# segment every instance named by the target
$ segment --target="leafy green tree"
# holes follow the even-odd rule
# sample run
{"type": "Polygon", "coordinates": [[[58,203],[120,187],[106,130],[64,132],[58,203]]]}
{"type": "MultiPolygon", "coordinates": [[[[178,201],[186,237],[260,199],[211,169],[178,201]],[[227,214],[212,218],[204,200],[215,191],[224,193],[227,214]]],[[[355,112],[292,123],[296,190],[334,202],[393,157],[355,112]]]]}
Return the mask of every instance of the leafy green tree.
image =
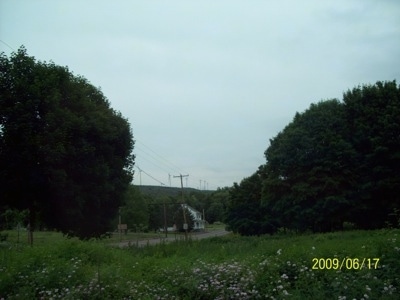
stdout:
{"type": "Polygon", "coordinates": [[[122,202],[125,191],[132,179],[134,158],[131,153],[134,144],[129,123],[118,112],[114,111],[100,90],[94,87],[84,78],[75,76],[66,68],[50,63],[38,62],[32,57],[28,56],[25,49],[22,47],[8,59],[4,54],[0,55],[0,199],[0,206],[9,205],[20,210],[29,209],[31,228],[34,228],[34,222],[38,213],[47,226],[58,229],[66,233],[84,238],[99,236],[110,228],[110,223],[122,202]]]}
{"type": "Polygon", "coordinates": [[[223,221],[224,215],[224,206],[223,202],[215,201],[213,201],[210,206],[207,210],[206,215],[206,220],[211,224],[218,221],[221,222],[223,221]]]}
{"type": "Polygon", "coordinates": [[[229,188],[223,188],[211,193],[205,200],[205,217],[207,222],[211,224],[217,221],[224,222],[226,208],[228,204],[230,195],[229,194],[229,188]]]}
{"type": "Polygon", "coordinates": [[[393,211],[400,208],[400,102],[400,90],[395,81],[390,82],[378,82],[374,85],[366,85],[357,87],[345,93],[343,98],[346,114],[346,119],[350,133],[350,139],[356,153],[353,159],[354,180],[353,189],[350,197],[354,204],[352,212],[352,221],[362,228],[380,228],[385,226],[385,222],[393,211]]]}
{"type": "Polygon", "coordinates": [[[146,197],[148,203],[149,219],[149,229],[156,231],[164,227],[164,221],[163,206],[161,202],[156,199],[155,200],[153,196],[146,195],[145,197],[146,197]]]}
{"type": "Polygon", "coordinates": [[[121,207],[121,215],[122,223],[127,224],[128,229],[140,230],[145,229],[149,227],[149,211],[148,206],[143,196],[137,187],[130,185],[125,195],[124,202],[124,206],[121,207]]]}
{"type": "Polygon", "coordinates": [[[279,217],[281,226],[300,230],[327,231],[339,228],[347,217],[347,213],[352,206],[348,198],[348,193],[354,181],[354,175],[350,167],[355,154],[352,146],[348,141],[348,134],[344,106],[336,99],[313,104],[302,114],[296,113],[293,121],[281,132],[270,141],[270,146],[265,153],[267,161],[265,168],[265,175],[263,195],[263,201],[272,214],[279,217]]]}
{"type": "Polygon", "coordinates": [[[166,222],[166,227],[172,227],[174,224],[174,216],[176,212],[180,206],[181,196],[177,197],[167,196],[161,196],[155,197],[147,196],[147,200],[149,212],[149,228],[156,231],[164,227],[166,222]]]}
{"type": "Polygon", "coordinates": [[[400,191],[400,120],[400,91],[395,81],[357,87],[344,94],[343,103],[333,100],[312,104],[308,110],[301,114],[297,113],[292,122],[271,141],[271,145],[265,152],[267,160],[265,171],[263,198],[268,210],[278,216],[282,226],[300,230],[328,231],[340,228],[344,220],[354,223],[360,228],[382,228],[400,205],[399,197],[400,191]]]}
{"type": "Polygon", "coordinates": [[[13,209],[6,209],[0,216],[1,224],[0,228],[8,229],[12,229],[13,227],[20,226],[25,226],[27,225],[28,211],[26,210],[21,211],[13,209]]]}
{"type": "Polygon", "coordinates": [[[276,229],[275,223],[270,214],[266,210],[261,202],[262,182],[262,167],[260,167],[258,171],[251,176],[242,180],[240,184],[234,183],[234,184],[230,191],[230,202],[227,208],[227,213],[225,221],[229,228],[234,232],[236,232],[242,235],[258,235],[268,233],[273,233],[276,229]]]}
{"type": "Polygon", "coordinates": [[[185,231],[184,227],[185,219],[186,217],[186,222],[188,225],[188,231],[189,231],[193,230],[194,226],[194,217],[192,216],[187,208],[183,208],[180,204],[178,208],[175,212],[173,216],[174,224],[175,224],[178,231],[185,231]],[[184,215],[185,213],[185,217],[184,215]]]}

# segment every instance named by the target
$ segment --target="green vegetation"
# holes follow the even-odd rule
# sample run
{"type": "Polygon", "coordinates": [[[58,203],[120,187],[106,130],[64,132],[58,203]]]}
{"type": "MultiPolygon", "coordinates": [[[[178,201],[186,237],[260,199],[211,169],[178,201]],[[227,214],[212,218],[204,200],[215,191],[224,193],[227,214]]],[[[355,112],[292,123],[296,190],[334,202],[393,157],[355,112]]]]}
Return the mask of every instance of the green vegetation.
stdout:
{"type": "MultiPolygon", "coordinates": [[[[182,212],[180,206],[182,202],[181,189],[175,188],[152,186],[131,186],[128,191],[124,199],[124,203],[121,208],[122,223],[127,223],[130,230],[137,231],[153,232],[164,227],[164,216],[166,220],[167,227],[171,227],[175,224],[178,228],[182,228],[183,221],[181,220],[182,212]]],[[[205,218],[210,225],[216,222],[220,222],[224,220],[226,207],[229,200],[229,187],[215,191],[201,191],[193,189],[184,189],[184,202],[204,214],[205,218]]]]}
{"type": "Polygon", "coordinates": [[[38,61],[28,55],[26,49],[22,47],[8,58],[4,53],[0,53],[0,210],[1,214],[0,225],[5,228],[9,225],[3,212],[8,210],[29,211],[28,218],[21,223],[33,230],[42,227],[58,229],[68,234],[86,238],[98,236],[108,231],[122,201],[126,190],[132,179],[134,158],[131,152],[134,144],[129,122],[111,108],[109,102],[99,89],[90,84],[85,78],[73,75],[67,68],[48,63],[38,61]]]}
{"type": "Polygon", "coordinates": [[[275,137],[270,140],[270,145],[265,152],[266,164],[261,166],[255,173],[234,186],[230,191],[230,200],[225,221],[231,229],[242,234],[251,235],[269,232],[276,232],[280,227],[298,231],[328,232],[343,229],[343,224],[351,223],[358,229],[373,229],[382,228],[389,224],[399,228],[400,212],[400,134],[400,87],[393,81],[358,87],[345,93],[342,102],[336,99],[323,101],[312,105],[302,113],[296,113],[292,121],[275,137]]]}
{"type": "Polygon", "coordinates": [[[113,248],[100,241],[80,241],[76,239],[66,239],[51,233],[51,239],[32,247],[8,242],[0,243],[0,298],[11,299],[55,298],[72,299],[290,299],[397,299],[400,288],[400,230],[377,230],[373,231],[347,231],[334,233],[294,235],[289,232],[271,236],[245,237],[232,234],[228,236],[207,239],[199,241],[177,242],[141,248],[132,247],[124,249],[113,248]],[[341,267],[333,264],[331,269],[326,269],[329,259],[337,259],[340,264],[344,258],[345,264],[341,267]],[[365,257],[365,263],[361,270],[354,269],[360,267],[365,257]],[[319,259],[319,265],[312,260],[319,259]]]}

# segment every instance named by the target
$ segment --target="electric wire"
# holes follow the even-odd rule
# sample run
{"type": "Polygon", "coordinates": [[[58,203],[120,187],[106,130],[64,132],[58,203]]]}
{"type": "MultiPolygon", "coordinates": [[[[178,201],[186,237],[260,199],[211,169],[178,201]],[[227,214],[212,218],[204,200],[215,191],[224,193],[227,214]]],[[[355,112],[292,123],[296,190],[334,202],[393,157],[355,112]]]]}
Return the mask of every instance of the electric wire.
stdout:
{"type": "Polygon", "coordinates": [[[140,166],[135,165],[135,167],[140,171],[138,172],[142,172],[148,176],[152,179],[156,181],[162,185],[166,186],[165,185],[165,184],[148,173],[139,167],[140,166]]]}
{"type": "MultiPolygon", "coordinates": [[[[180,174],[188,174],[188,172],[182,171],[182,169],[152,149],[141,141],[136,139],[135,147],[140,153],[136,152],[136,158],[142,159],[168,174],[170,181],[171,174],[175,175],[180,174]]],[[[201,179],[196,176],[190,175],[186,180],[186,187],[188,187],[188,180],[192,179],[192,182],[200,181],[200,185],[197,189],[202,190],[209,189],[209,182],[203,179],[201,179]]],[[[157,179],[148,172],[144,172],[143,169],[139,169],[148,176],[160,184],[165,185],[163,182],[157,179]]],[[[194,184],[197,186],[197,183],[194,184]]]]}
{"type": "Polygon", "coordinates": [[[140,159],[141,161],[142,159],[148,162],[159,169],[165,172],[170,172],[170,169],[166,168],[163,166],[161,166],[158,164],[156,159],[147,153],[140,150],[141,153],[137,153],[136,152],[135,157],[140,159]],[[144,156],[147,155],[148,157],[144,156]],[[155,160],[156,162],[156,163],[154,162],[155,160]],[[145,155],[142,155],[143,154],[145,155]]]}
{"type": "MultiPolygon", "coordinates": [[[[145,148],[149,151],[153,153],[154,155],[158,157],[157,159],[156,157],[154,158],[175,172],[182,173],[188,173],[183,171],[180,168],[173,163],[156,152],[146,145],[141,141],[136,139],[137,143],[138,142],[145,148]]],[[[144,151],[144,149],[142,149],[140,150],[144,151]]],[[[150,155],[149,153],[148,155],[150,155]]]]}
{"type": "Polygon", "coordinates": [[[16,52],[14,48],[13,48],[8,44],[2,40],[0,40],[0,42],[7,46],[9,48],[14,52],[16,52]]]}

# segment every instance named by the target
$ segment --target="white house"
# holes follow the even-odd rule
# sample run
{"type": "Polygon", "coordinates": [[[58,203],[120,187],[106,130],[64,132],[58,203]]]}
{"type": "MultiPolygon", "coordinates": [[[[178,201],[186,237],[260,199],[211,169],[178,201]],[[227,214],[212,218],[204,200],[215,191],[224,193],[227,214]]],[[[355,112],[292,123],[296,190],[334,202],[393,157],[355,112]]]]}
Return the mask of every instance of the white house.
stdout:
{"type": "Polygon", "coordinates": [[[183,208],[186,208],[189,212],[193,218],[194,222],[193,226],[193,230],[205,230],[205,221],[201,212],[198,211],[192,207],[186,204],[181,204],[183,208]]]}

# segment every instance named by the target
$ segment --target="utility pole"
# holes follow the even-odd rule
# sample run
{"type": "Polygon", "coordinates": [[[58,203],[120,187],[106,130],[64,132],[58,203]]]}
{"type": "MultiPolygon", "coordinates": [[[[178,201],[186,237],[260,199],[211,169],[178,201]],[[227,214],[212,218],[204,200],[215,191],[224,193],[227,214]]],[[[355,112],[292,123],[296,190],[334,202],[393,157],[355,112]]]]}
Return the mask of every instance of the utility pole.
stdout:
{"type": "Polygon", "coordinates": [[[206,231],[206,222],[205,215],[205,211],[203,208],[203,217],[204,231],[206,231]]]}
{"type": "Polygon", "coordinates": [[[184,223],[183,227],[185,231],[185,240],[187,240],[188,229],[188,225],[186,217],[186,213],[185,211],[186,207],[184,197],[183,181],[183,177],[187,177],[190,175],[185,175],[179,174],[181,175],[175,176],[172,177],[176,178],[180,177],[181,185],[182,197],[183,211],[184,223]]]}
{"type": "Polygon", "coordinates": [[[118,226],[119,236],[120,243],[121,241],[122,238],[121,237],[122,230],[121,229],[121,207],[119,207],[119,222],[118,226]]]}
{"type": "Polygon", "coordinates": [[[166,205],[165,200],[163,200],[164,214],[164,226],[165,234],[165,238],[167,238],[167,234],[168,230],[167,225],[167,220],[166,205]]]}

